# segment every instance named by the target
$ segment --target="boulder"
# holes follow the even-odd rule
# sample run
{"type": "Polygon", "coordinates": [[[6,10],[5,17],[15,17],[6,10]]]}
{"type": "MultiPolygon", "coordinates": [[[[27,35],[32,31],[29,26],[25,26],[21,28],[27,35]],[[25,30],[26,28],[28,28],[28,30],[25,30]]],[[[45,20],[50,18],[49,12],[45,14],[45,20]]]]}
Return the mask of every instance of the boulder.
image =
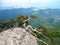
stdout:
{"type": "Polygon", "coordinates": [[[38,45],[37,41],[34,36],[29,33],[26,31],[24,30],[26,29],[20,28],[16,28],[18,27],[10,29],[9,29],[0,33],[0,45],[38,45]]]}

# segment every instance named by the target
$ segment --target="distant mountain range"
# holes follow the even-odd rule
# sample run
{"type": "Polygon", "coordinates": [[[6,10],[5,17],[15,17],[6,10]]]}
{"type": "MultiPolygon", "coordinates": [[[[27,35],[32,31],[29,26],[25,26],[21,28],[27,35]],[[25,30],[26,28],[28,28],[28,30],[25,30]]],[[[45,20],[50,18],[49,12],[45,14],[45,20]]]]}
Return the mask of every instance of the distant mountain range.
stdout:
{"type": "Polygon", "coordinates": [[[34,14],[38,15],[38,19],[35,19],[33,22],[31,19],[31,23],[33,23],[30,25],[33,25],[35,21],[36,23],[36,27],[40,25],[45,25],[51,27],[49,28],[55,27],[58,29],[60,28],[60,9],[38,9],[38,10],[34,8],[20,8],[16,9],[10,9],[4,10],[0,10],[0,22],[3,21],[10,20],[8,19],[15,18],[21,14],[29,15],[34,14]],[[57,26],[58,27],[56,27],[56,26],[57,26]]]}
{"type": "Polygon", "coordinates": [[[15,18],[21,14],[28,14],[28,15],[34,12],[35,11],[31,8],[25,9],[27,8],[21,8],[17,9],[10,9],[4,10],[0,10],[0,21],[3,21],[11,18],[15,18]]]}

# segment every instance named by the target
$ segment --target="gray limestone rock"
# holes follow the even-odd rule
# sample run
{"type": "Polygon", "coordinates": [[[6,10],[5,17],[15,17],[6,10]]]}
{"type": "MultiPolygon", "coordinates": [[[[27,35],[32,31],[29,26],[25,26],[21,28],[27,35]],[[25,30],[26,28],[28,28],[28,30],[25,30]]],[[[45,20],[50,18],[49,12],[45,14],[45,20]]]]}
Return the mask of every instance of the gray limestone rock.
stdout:
{"type": "Polygon", "coordinates": [[[18,28],[11,28],[13,29],[9,29],[0,33],[0,45],[38,45],[37,41],[34,36],[33,36],[29,33],[24,30],[26,29],[18,28]]]}

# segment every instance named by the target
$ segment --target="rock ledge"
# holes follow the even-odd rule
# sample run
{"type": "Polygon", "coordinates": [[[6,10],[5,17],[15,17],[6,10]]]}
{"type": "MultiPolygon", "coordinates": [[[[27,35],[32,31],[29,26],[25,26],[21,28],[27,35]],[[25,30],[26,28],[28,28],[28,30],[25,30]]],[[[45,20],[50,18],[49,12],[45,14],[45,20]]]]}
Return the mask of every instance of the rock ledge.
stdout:
{"type": "Polygon", "coordinates": [[[26,33],[25,29],[19,28],[12,28],[14,29],[9,29],[0,33],[0,45],[38,45],[38,44],[34,36],[33,36],[27,32],[26,33]]]}

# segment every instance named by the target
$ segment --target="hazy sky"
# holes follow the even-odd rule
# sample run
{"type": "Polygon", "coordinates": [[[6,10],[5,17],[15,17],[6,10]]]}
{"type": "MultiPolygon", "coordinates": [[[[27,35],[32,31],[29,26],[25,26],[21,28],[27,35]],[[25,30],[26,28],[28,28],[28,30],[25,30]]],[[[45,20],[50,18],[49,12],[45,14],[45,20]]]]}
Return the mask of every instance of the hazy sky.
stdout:
{"type": "Polygon", "coordinates": [[[30,7],[43,8],[60,8],[60,0],[0,0],[0,9],[3,9],[7,8],[5,9],[10,8],[22,8],[20,7],[26,8],[30,7]]]}

